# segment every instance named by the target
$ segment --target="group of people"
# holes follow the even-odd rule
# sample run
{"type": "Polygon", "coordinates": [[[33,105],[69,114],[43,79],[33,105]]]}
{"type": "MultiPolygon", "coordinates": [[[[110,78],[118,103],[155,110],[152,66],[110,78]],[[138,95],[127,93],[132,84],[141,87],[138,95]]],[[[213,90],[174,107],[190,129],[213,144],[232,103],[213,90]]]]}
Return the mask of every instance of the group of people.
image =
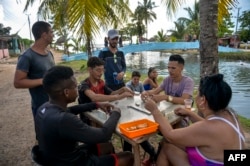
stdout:
{"type": "Polygon", "coordinates": [[[125,141],[123,145],[123,152],[115,153],[114,148],[110,140],[121,115],[121,110],[106,102],[131,97],[137,92],[141,93],[141,98],[145,103],[145,108],[151,112],[155,120],[159,125],[160,134],[164,137],[158,152],[147,140],[139,144],[151,157],[143,164],[148,165],[154,164],[159,165],[223,165],[223,149],[241,149],[245,148],[243,132],[234,112],[228,107],[232,94],[231,88],[223,79],[223,74],[218,74],[201,78],[197,95],[195,100],[199,115],[181,107],[174,110],[177,115],[189,118],[193,122],[188,127],[174,129],[168,121],[160,112],[157,107],[157,103],[164,100],[176,104],[184,104],[184,99],[193,99],[194,83],[193,79],[182,74],[185,62],[181,55],[170,55],[168,65],[169,75],[158,86],[157,77],[157,69],[152,67],[148,71],[148,77],[141,83],[140,79],[141,75],[138,71],[133,71],[130,82],[125,83],[123,78],[126,72],[126,63],[124,53],[118,49],[119,32],[114,29],[108,31],[108,46],[101,50],[98,57],[92,57],[88,59],[87,65],[89,76],[78,85],[72,69],[65,66],[55,66],[53,55],[47,48],[53,39],[53,30],[48,22],[38,21],[31,28],[36,42],[19,57],[14,78],[14,87],[19,88],[28,88],[31,96],[32,110],[35,126],[36,137],[39,147],[39,153],[45,164],[50,165],[84,165],[109,166],[113,165],[128,166],[133,165],[134,160],[131,145],[125,141]],[[84,112],[93,110],[99,108],[110,114],[109,118],[102,127],[98,128],[91,126],[84,112]],[[68,107],[69,103],[73,102],[78,98],[79,105],[68,107]],[[104,80],[101,79],[104,73],[104,80]]]}

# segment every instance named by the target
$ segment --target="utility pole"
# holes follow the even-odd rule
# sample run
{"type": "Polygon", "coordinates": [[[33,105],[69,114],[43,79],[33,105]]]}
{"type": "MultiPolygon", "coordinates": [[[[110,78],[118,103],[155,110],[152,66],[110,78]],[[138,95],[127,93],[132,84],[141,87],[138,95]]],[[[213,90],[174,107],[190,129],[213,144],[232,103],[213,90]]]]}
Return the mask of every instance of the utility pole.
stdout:
{"type": "Polygon", "coordinates": [[[30,20],[30,16],[29,18],[30,14],[26,14],[28,17],[29,30],[30,34],[30,40],[32,40],[31,33],[30,20]]]}
{"type": "Polygon", "coordinates": [[[239,12],[241,8],[238,8],[238,11],[236,19],[236,25],[235,32],[234,43],[234,47],[237,48],[237,44],[236,40],[237,36],[237,30],[238,24],[239,12]]]}

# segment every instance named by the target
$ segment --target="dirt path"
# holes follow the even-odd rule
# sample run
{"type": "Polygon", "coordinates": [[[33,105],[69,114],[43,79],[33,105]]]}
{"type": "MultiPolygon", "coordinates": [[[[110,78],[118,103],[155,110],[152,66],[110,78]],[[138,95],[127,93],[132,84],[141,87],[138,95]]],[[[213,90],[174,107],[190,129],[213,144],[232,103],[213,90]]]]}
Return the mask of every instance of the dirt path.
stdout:
{"type": "Polygon", "coordinates": [[[13,79],[15,67],[15,64],[0,64],[0,76],[1,80],[0,89],[1,98],[0,103],[0,149],[0,165],[5,166],[27,165],[31,165],[30,151],[35,142],[34,128],[31,110],[29,92],[25,89],[16,90],[13,86],[13,79]]]}
{"type": "MultiPolygon", "coordinates": [[[[7,60],[0,60],[0,76],[1,80],[0,89],[0,94],[1,98],[0,103],[0,166],[27,166],[32,165],[31,157],[30,152],[32,147],[35,143],[35,139],[34,126],[32,114],[30,101],[31,101],[29,93],[27,89],[15,89],[13,85],[13,81],[17,58],[11,58],[7,60]]],[[[60,62],[61,55],[60,53],[54,53],[56,63],[60,62]]]]}
{"type": "MultiPolygon", "coordinates": [[[[13,80],[16,64],[16,58],[12,58],[8,60],[0,60],[0,79],[1,77],[0,92],[1,99],[0,102],[0,166],[26,166],[33,165],[30,154],[31,148],[35,143],[35,137],[33,119],[31,111],[30,101],[30,97],[27,89],[15,89],[13,86],[13,80]]],[[[62,55],[58,53],[54,53],[55,58],[56,62],[60,61],[61,56],[62,55]]],[[[246,132],[247,140],[247,147],[250,148],[250,134],[246,132]]]]}

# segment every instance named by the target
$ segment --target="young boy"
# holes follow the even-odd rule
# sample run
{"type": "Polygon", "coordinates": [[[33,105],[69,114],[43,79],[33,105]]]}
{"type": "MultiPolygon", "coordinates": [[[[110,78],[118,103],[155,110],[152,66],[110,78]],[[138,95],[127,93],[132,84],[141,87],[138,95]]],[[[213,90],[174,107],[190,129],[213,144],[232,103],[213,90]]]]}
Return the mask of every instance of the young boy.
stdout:
{"type": "MultiPolygon", "coordinates": [[[[133,71],[131,76],[131,80],[130,81],[126,83],[126,86],[132,90],[132,91],[142,93],[144,90],[143,84],[140,81],[141,73],[137,71],[133,71]]],[[[143,165],[146,166],[152,165],[156,164],[154,163],[156,159],[156,153],[154,147],[147,141],[143,141],[145,142],[140,143],[141,147],[150,155],[150,159],[148,160],[143,161],[143,165]]],[[[125,141],[124,142],[124,151],[131,151],[132,147],[130,144],[125,141]]]]}
{"type": "Polygon", "coordinates": [[[132,74],[131,79],[130,81],[126,83],[126,86],[132,90],[132,91],[142,93],[144,90],[143,84],[140,82],[140,78],[141,76],[140,72],[136,71],[133,71],[132,74]]]}

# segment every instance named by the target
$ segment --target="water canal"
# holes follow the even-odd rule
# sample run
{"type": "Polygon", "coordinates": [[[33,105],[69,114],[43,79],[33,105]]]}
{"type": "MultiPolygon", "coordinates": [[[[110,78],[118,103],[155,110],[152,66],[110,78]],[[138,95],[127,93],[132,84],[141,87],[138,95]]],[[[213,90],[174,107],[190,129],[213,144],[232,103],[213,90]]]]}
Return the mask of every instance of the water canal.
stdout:
{"type": "MultiPolygon", "coordinates": [[[[219,64],[219,72],[223,74],[225,79],[231,87],[233,91],[233,96],[231,101],[230,106],[234,108],[238,114],[250,119],[250,104],[248,103],[250,100],[250,63],[248,62],[236,61],[220,59],[219,64]]],[[[159,76],[163,76],[164,77],[168,75],[167,65],[168,63],[168,59],[171,53],[154,52],[141,52],[134,54],[126,54],[126,58],[127,68],[128,71],[137,70],[144,74],[146,74],[149,67],[154,66],[158,68],[158,72],[159,76]]],[[[184,75],[188,75],[194,79],[197,88],[199,81],[200,68],[199,61],[199,55],[182,54],[185,60],[185,64],[184,75]]]]}

